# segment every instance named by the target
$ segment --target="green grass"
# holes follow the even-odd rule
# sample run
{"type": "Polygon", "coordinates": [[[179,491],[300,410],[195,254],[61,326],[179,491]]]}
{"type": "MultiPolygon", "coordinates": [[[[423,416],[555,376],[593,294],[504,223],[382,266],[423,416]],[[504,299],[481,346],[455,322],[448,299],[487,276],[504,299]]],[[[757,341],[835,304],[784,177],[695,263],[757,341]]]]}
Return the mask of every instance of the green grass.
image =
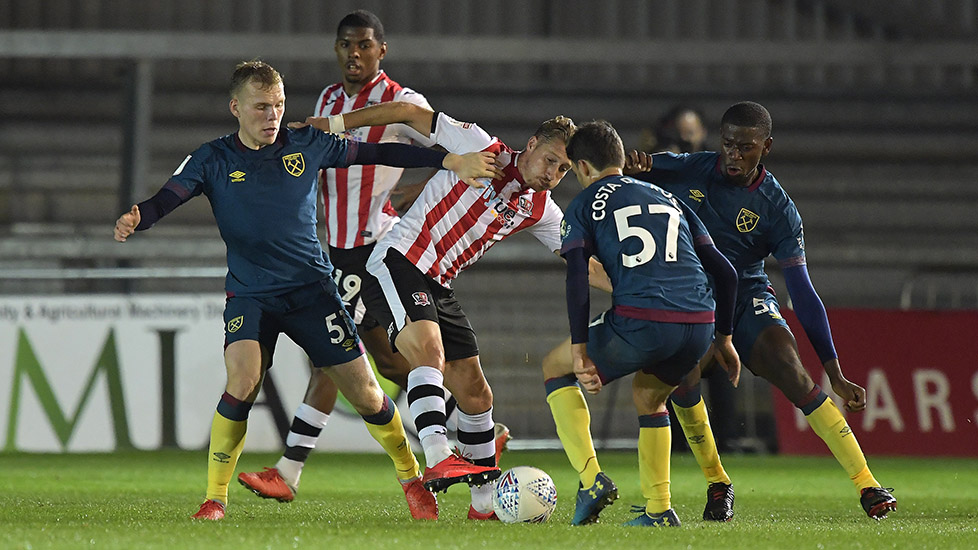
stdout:
{"type": "MultiPolygon", "coordinates": [[[[729,455],[724,463],[736,486],[736,519],[726,525],[701,521],[706,485],[693,459],[682,454],[673,456],[672,502],[684,524],[680,529],[625,528],[619,524],[631,518],[628,505],[641,503],[635,453],[602,453],[602,466],[619,485],[622,499],[602,513],[600,525],[569,527],[577,480],[562,452],[511,452],[504,455],[504,467],[529,463],[550,472],[559,490],[558,508],[548,524],[510,525],[465,521],[469,500],[467,489],[458,486],[439,496],[442,518],[437,522],[412,522],[388,459],[384,455],[314,454],[305,472],[299,497],[289,505],[258,499],[233,481],[227,518],[219,523],[189,521],[202,499],[206,473],[205,452],[141,452],[87,455],[0,454],[0,548],[157,548],[176,549],[406,548],[690,548],[755,549],[764,548],[920,548],[945,549],[978,547],[978,470],[973,459],[940,459],[876,458],[870,462],[876,476],[886,485],[895,487],[900,509],[880,523],[867,518],[859,505],[857,493],[833,459],[729,455]]],[[[273,463],[277,456],[245,453],[238,470],[253,470],[273,463]]]]}

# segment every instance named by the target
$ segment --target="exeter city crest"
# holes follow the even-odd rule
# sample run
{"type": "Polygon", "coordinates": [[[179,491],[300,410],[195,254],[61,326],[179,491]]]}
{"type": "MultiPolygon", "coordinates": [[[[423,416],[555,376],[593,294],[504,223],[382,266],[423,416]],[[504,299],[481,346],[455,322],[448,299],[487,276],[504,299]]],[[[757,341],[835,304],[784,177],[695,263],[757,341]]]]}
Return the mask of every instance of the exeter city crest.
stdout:
{"type": "Polygon", "coordinates": [[[747,233],[753,230],[756,226],[759,219],[758,215],[744,208],[742,208],[739,213],[736,220],[736,226],[739,232],[747,233]]]}
{"type": "Polygon", "coordinates": [[[300,152],[282,156],[282,160],[286,170],[289,174],[295,177],[299,177],[304,171],[304,158],[301,152],[300,152]]]}

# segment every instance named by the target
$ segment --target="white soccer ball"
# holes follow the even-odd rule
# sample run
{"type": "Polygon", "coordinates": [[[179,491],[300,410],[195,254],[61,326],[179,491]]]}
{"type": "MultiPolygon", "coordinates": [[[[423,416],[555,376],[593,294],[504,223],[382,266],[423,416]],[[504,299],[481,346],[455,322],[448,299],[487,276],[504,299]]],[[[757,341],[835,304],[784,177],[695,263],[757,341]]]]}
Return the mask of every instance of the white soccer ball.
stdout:
{"type": "Polygon", "coordinates": [[[547,473],[537,468],[529,466],[518,466],[503,472],[496,482],[493,499],[493,508],[498,518],[505,523],[539,523],[547,520],[555,508],[557,500],[557,492],[553,481],[547,473]]]}

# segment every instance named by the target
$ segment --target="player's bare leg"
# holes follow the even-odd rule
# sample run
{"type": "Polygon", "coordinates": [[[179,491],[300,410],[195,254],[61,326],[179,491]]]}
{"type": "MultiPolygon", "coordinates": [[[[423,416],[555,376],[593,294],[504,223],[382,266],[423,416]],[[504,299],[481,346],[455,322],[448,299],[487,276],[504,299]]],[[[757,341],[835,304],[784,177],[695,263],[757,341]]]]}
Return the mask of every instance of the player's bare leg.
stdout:
{"type": "Polygon", "coordinates": [[[762,331],[753,346],[748,368],[774,385],[797,407],[801,409],[812,428],[823,440],[850,478],[860,493],[860,501],[867,515],[875,519],[883,518],[890,510],[896,510],[896,499],[872,475],[856,438],[837,406],[811,378],[802,365],[795,339],[788,330],[780,326],[771,326],[762,331]]]}

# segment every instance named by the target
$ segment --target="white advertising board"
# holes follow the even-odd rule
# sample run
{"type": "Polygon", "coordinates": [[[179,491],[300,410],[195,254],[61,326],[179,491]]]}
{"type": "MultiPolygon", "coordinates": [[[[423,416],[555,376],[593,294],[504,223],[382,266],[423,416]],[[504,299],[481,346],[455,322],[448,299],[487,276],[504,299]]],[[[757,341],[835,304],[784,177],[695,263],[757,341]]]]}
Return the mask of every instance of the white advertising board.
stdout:
{"type": "MultiPolygon", "coordinates": [[[[171,447],[206,449],[211,420],[225,385],[223,315],[223,295],[78,296],[0,297],[0,426],[4,430],[2,450],[38,452],[84,452],[171,447]]],[[[265,387],[250,415],[246,450],[276,451],[282,449],[281,429],[288,425],[305,392],[310,367],[302,351],[283,335],[279,340],[265,387]]],[[[320,441],[319,450],[382,451],[363,426],[362,420],[344,403],[339,402],[320,441]]]]}

